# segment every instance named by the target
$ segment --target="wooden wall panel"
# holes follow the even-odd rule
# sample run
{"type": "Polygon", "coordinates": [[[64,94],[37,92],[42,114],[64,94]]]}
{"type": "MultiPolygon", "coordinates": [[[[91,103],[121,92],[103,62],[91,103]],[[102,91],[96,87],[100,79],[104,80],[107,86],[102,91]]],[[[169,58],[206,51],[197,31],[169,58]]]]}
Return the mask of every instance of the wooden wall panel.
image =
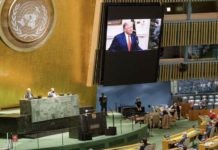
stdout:
{"type": "Polygon", "coordinates": [[[191,21],[176,21],[178,22],[172,21],[166,21],[164,22],[162,40],[162,45],[163,47],[172,46],[179,46],[194,45],[213,44],[218,44],[218,21],[216,20],[195,21],[193,21],[195,20],[191,21]]]}
{"type": "Polygon", "coordinates": [[[188,1],[195,2],[200,2],[209,1],[207,0],[104,0],[105,2],[110,3],[135,3],[133,2],[140,3],[149,3],[158,2],[165,3],[180,2],[190,2],[188,1]]]}
{"type": "Polygon", "coordinates": [[[216,79],[218,76],[218,61],[201,61],[197,62],[189,62],[187,63],[188,69],[184,72],[180,72],[179,69],[179,63],[161,63],[160,65],[160,69],[159,80],[162,81],[167,81],[181,79],[190,79],[205,78],[216,79]]]}
{"type": "Polygon", "coordinates": [[[86,84],[90,51],[90,47],[95,5],[95,0],[66,0],[62,1],[58,0],[54,0],[56,13],[56,24],[53,32],[45,44],[41,47],[31,52],[25,53],[15,51],[6,46],[1,40],[0,43],[0,108],[15,106],[19,105],[19,100],[23,95],[26,88],[30,87],[35,95],[47,96],[47,92],[51,87],[55,88],[58,93],[66,93],[70,92],[79,94],[80,98],[80,105],[84,106],[87,105],[91,105],[95,106],[96,98],[96,86],[87,87],[86,84]]]}

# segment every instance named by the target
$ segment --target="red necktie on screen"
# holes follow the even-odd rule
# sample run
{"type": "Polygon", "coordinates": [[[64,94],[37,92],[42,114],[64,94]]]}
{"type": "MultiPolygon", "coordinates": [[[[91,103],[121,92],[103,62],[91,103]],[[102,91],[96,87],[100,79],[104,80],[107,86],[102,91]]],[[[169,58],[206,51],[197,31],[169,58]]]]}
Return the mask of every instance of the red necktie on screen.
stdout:
{"type": "Polygon", "coordinates": [[[131,36],[128,36],[128,45],[127,43],[128,47],[128,50],[130,53],[131,49],[131,36]]]}

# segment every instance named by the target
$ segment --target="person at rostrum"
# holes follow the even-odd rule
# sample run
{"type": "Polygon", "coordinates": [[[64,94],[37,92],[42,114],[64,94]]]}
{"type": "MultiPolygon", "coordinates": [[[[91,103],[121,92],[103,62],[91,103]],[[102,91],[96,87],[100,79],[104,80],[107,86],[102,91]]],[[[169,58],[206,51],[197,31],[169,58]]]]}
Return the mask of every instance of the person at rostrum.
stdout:
{"type": "Polygon", "coordinates": [[[109,48],[108,52],[127,52],[136,51],[140,51],[142,50],[139,45],[138,38],[133,32],[133,22],[132,22],[128,21],[130,22],[125,22],[123,25],[123,32],[115,36],[109,48]]]}
{"type": "Polygon", "coordinates": [[[27,88],[24,96],[25,99],[30,100],[34,98],[33,94],[30,88],[27,88]]]}
{"type": "Polygon", "coordinates": [[[48,97],[57,97],[58,95],[55,91],[54,87],[53,89],[52,87],[51,89],[48,93],[48,97]]]}

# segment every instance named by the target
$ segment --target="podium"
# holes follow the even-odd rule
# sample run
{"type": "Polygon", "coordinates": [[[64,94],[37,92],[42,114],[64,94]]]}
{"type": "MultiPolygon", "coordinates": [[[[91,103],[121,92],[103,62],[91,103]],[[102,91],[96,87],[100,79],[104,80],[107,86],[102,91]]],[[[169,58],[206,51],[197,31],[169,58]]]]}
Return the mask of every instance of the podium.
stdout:
{"type": "Polygon", "coordinates": [[[76,128],[71,128],[69,131],[69,137],[72,138],[78,138],[80,140],[91,140],[93,136],[104,135],[107,127],[106,123],[106,119],[105,114],[100,112],[101,113],[91,113],[81,114],[79,118],[79,126],[76,130],[76,128]]]}
{"type": "Polygon", "coordinates": [[[79,97],[76,93],[75,95],[67,96],[61,96],[49,98],[45,98],[28,100],[20,100],[20,107],[21,115],[27,115],[31,116],[32,123],[40,122],[45,121],[57,119],[61,119],[61,118],[77,116],[79,115],[79,97]]]}

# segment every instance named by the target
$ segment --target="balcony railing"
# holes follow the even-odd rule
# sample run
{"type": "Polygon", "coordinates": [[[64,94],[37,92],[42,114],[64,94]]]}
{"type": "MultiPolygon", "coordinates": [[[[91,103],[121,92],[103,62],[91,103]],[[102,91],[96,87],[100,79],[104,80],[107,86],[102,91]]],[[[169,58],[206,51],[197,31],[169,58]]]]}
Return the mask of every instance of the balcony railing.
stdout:
{"type": "Polygon", "coordinates": [[[162,40],[162,45],[163,47],[170,46],[177,46],[196,45],[201,45],[218,44],[218,20],[191,20],[189,21],[166,21],[164,22],[164,26],[162,40]]]}
{"type": "Polygon", "coordinates": [[[170,61],[166,62],[161,62],[160,64],[159,77],[159,81],[167,81],[181,79],[191,79],[204,78],[213,79],[218,78],[218,61],[209,61],[193,62],[189,62],[185,63],[185,67],[182,71],[181,67],[181,63],[179,61],[175,62],[170,61]]]}
{"type": "Polygon", "coordinates": [[[189,1],[194,2],[204,2],[213,1],[217,1],[215,0],[104,0],[104,2],[109,3],[151,3],[155,2],[153,3],[159,2],[164,3],[168,3],[177,2],[175,3],[182,2],[191,2],[189,1]]]}

